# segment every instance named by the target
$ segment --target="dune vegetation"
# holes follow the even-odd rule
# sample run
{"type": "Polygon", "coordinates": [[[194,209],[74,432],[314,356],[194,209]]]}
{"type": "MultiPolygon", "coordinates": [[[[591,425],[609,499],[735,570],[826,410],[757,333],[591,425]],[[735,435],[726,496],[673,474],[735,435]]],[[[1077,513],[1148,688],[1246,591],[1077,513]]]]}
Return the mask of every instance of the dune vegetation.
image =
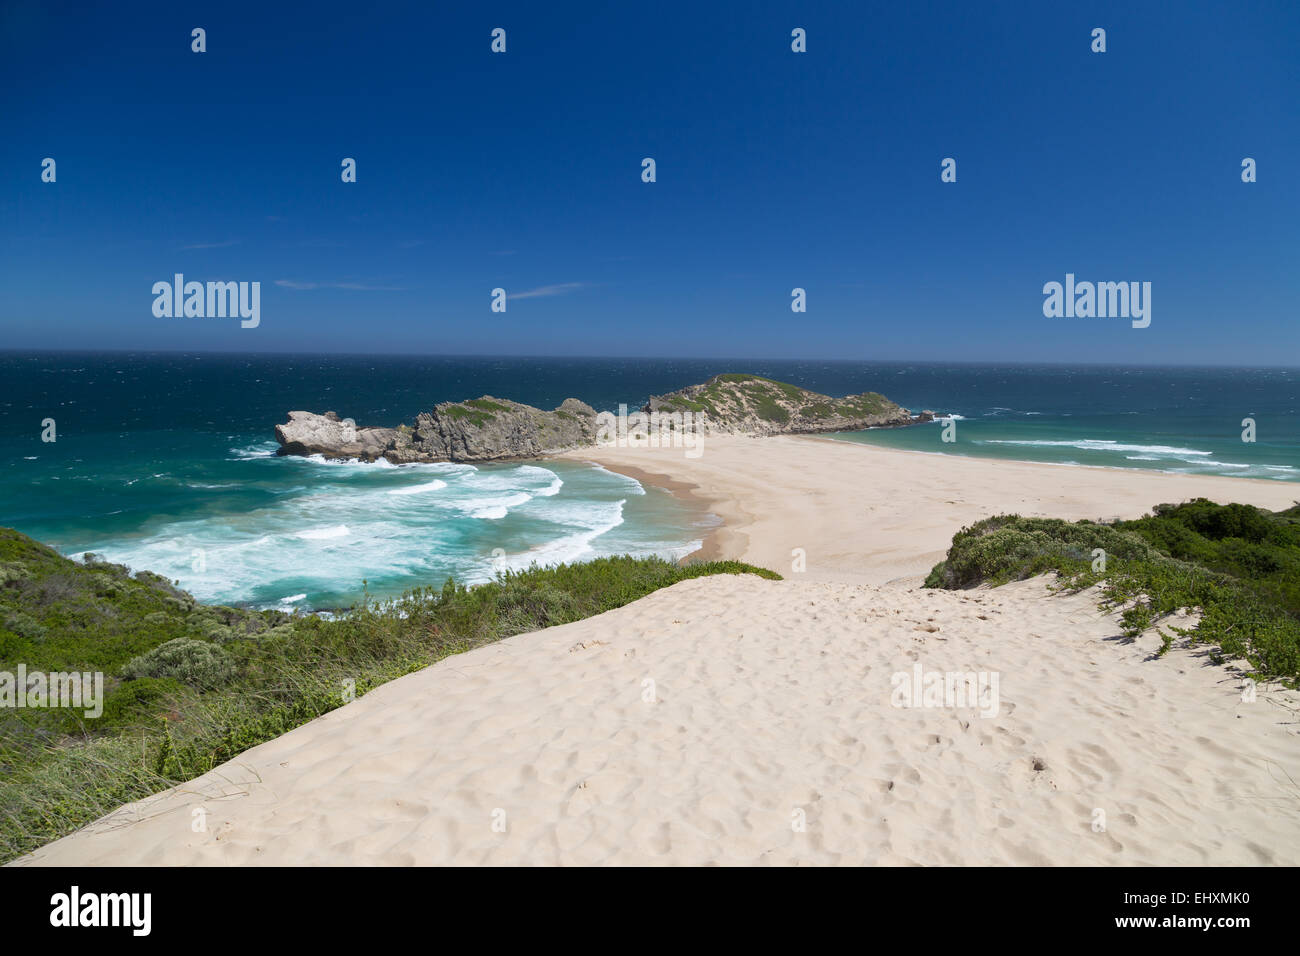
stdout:
{"type": "Polygon", "coordinates": [[[1248,661],[1258,678],[1277,678],[1294,687],[1300,679],[1300,505],[1276,513],[1243,504],[1218,505],[1203,498],[1180,504],[1163,504],[1141,519],[1103,524],[1004,515],[983,520],[956,533],[946,559],[931,571],[925,586],[952,589],[1001,584],[1055,571],[1060,586],[1074,590],[1100,585],[1103,608],[1119,610],[1124,633],[1132,638],[1179,609],[1196,609],[1200,620],[1192,629],[1161,628],[1164,653],[1177,635],[1212,646],[1214,659],[1238,658],[1248,661]]]}

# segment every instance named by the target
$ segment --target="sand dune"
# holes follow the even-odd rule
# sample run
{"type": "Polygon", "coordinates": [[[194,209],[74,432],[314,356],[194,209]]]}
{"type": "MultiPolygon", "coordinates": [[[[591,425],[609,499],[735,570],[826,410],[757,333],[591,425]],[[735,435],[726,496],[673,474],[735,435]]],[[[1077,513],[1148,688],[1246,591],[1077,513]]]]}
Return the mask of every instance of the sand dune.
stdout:
{"type": "Polygon", "coordinates": [[[1124,644],[1086,596],[1048,597],[1040,581],[973,593],[922,593],[901,587],[769,581],[749,576],[688,581],[598,618],[519,637],[460,656],[386,685],[342,709],[248,753],[178,791],[134,805],[36,854],[35,862],[54,864],[389,864],[564,863],[791,864],[1300,863],[1300,797],[1296,785],[1296,714],[1273,692],[1245,705],[1229,675],[1188,651],[1148,662],[1154,641],[1124,644]],[[892,707],[891,676],[920,662],[926,670],[999,671],[1000,712],[892,707]],[[195,807],[206,809],[207,833],[190,832],[195,807]],[[1092,830],[1095,810],[1105,812],[1105,832],[1092,830]]]}
{"type": "Polygon", "coordinates": [[[594,619],[511,638],[394,681],[173,791],[133,804],[17,863],[23,864],[1300,864],[1300,695],[1270,687],[1243,703],[1237,676],[1186,647],[1154,660],[1155,636],[1126,643],[1089,594],[1052,595],[1042,579],[972,592],[924,591],[908,576],[928,570],[958,526],[997,511],[1095,517],[1139,515],[1155,502],[1197,496],[1288,506],[1294,487],[1258,482],[941,458],[800,439],[714,439],[697,461],[666,451],[600,453],[604,464],[694,485],[728,521],[709,547],[781,570],[788,581],[726,576],[687,581],[594,619]],[[924,672],[981,672],[998,676],[998,708],[896,706],[893,678],[920,665],[924,672]],[[791,575],[790,550],[807,549],[808,572],[791,575]]]}

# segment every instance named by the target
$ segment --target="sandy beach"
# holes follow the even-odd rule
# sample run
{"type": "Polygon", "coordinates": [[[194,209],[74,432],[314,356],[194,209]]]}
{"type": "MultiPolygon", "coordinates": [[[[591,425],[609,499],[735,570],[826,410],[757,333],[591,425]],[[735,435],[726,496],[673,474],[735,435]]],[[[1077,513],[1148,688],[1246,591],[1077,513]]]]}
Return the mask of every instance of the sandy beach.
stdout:
{"type": "Polygon", "coordinates": [[[927,574],[944,556],[957,529],[1002,512],[1072,520],[1140,517],[1158,503],[1205,497],[1221,503],[1236,501],[1278,511],[1300,500],[1300,487],[1290,482],[1023,462],[898,451],[813,436],[748,437],[715,435],[705,438],[701,455],[690,459],[681,448],[583,450],[569,455],[702,500],[725,523],[706,541],[701,558],[733,557],[789,575],[796,547],[807,552],[803,579],[874,583],[927,574]]]}
{"type": "Polygon", "coordinates": [[[1155,660],[1156,636],[1126,642],[1091,594],[1053,595],[1041,579],[967,592],[924,591],[918,584],[960,527],[995,513],[1081,518],[1137,517],[1157,503],[1201,496],[1283,509],[1298,497],[1295,484],[993,461],[892,451],[805,437],[714,438],[694,460],[678,449],[602,450],[571,455],[697,497],[725,521],[705,545],[705,555],[742,559],[783,573],[785,581],[725,576],[688,580],[600,617],[500,641],[402,678],[170,792],[133,804],[21,860],[17,865],[354,864],[1086,864],[1300,864],[1300,695],[1269,686],[1248,704],[1232,669],[1210,665],[1203,649],[1178,648],[1155,660]],[[899,706],[898,680],[919,670],[997,675],[997,706],[899,706]],[[802,548],[806,571],[791,566],[802,548]]]}

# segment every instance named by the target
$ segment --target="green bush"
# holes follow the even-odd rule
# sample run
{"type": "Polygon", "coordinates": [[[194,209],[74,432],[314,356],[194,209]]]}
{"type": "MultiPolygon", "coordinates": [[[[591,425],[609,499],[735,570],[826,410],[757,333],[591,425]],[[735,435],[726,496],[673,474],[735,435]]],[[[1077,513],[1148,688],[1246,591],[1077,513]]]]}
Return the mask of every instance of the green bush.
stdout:
{"type": "Polygon", "coordinates": [[[93,725],[93,729],[98,732],[138,727],[156,728],[163,715],[177,707],[187,694],[185,685],[173,678],[142,677],[124,682],[105,696],[103,712],[93,725]]]}
{"type": "MultiPolygon", "coordinates": [[[[1244,505],[1217,505],[1202,498],[1182,505],[1158,505],[1149,517],[1110,525],[1008,516],[990,518],[957,532],[946,558],[926,577],[926,587],[965,588],[986,584],[994,586],[1048,572],[1058,573],[1064,587],[1078,589],[1101,583],[1104,608],[1123,608],[1120,619],[1126,635],[1135,636],[1181,608],[1199,609],[1200,621],[1188,634],[1194,640],[1216,645],[1221,655],[1245,658],[1262,677],[1276,677],[1294,685],[1300,677],[1300,528],[1291,512],[1272,513],[1244,505]],[[1104,568],[1093,569],[1097,552],[1105,552],[1104,568]]],[[[1173,638],[1164,634],[1166,650],[1173,638]]]]}
{"type": "Polygon", "coordinates": [[[188,638],[175,638],[129,661],[122,669],[122,675],[129,680],[144,678],[171,678],[199,688],[215,688],[231,680],[235,673],[234,664],[220,647],[207,642],[188,638]]]}
{"type": "Polygon", "coordinates": [[[37,620],[32,615],[20,610],[14,610],[3,613],[3,627],[17,635],[38,641],[46,636],[47,628],[37,620]]]}

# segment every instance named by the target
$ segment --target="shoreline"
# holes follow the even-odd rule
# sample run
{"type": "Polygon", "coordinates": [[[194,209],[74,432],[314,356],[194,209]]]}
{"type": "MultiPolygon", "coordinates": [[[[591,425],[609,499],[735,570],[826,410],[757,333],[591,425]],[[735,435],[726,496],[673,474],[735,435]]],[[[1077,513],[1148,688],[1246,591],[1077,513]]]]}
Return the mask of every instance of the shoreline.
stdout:
{"type": "MultiPolygon", "coordinates": [[[[1240,476],[1229,473],[1219,474],[1199,474],[1162,468],[1148,468],[1120,465],[1104,465],[1067,461],[1055,462],[1021,458],[1006,458],[990,455],[961,454],[956,452],[934,451],[925,451],[918,449],[896,448],[834,437],[829,434],[793,434],[789,437],[807,437],[874,449],[885,452],[958,458],[972,460],[1071,468],[1094,469],[1108,471],[1133,472],[1190,477],[1221,478],[1235,481],[1291,484],[1297,485],[1297,494],[1300,495],[1300,471],[1295,472],[1298,476],[1296,480],[1281,478],[1263,478],[1256,476],[1240,476]]],[[[1262,467],[1290,469],[1290,466],[1270,466],[1262,467]]]]}
{"type": "MultiPolygon", "coordinates": [[[[675,479],[668,474],[653,472],[631,465],[623,464],[612,466],[588,459],[567,459],[580,461],[635,480],[645,485],[663,490],[692,507],[698,507],[702,512],[719,518],[719,523],[708,530],[702,539],[700,547],[678,559],[678,565],[696,561],[725,560],[724,537],[728,534],[740,534],[728,528],[727,517],[721,513],[728,500],[724,497],[712,496],[702,492],[699,485],[687,481],[675,479]]],[[[538,461],[553,460],[549,458],[538,461]]]]}
{"type": "Polygon", "coordinates": [[[1220,503],[1243,502],[1276,511],[1291,507],[1300,494],[1290,481],[1220,475],[1198,475],[1119,466],[1077,465],[896,449],[816,435],[745,436],[712,435],[699,458],[687,458],[682,449],[588,448],[563,452],[550,458],[591,463],[666,491],[712,512],[722,521],[685,560],[738,559],[789,575],[797,548],[820,547],[820,560],[808,559],[808,571],[816,579],[879,583],[923,577],[945,556],[953,535],[964,526],[997,514],[1103,521],[1140,518],[1158,504],[1205,497],[1220,503]],[[865,509],[867,521],[852,517],[865,509]],[[862,562],[864,544],[871,550],[862,562]]]}

